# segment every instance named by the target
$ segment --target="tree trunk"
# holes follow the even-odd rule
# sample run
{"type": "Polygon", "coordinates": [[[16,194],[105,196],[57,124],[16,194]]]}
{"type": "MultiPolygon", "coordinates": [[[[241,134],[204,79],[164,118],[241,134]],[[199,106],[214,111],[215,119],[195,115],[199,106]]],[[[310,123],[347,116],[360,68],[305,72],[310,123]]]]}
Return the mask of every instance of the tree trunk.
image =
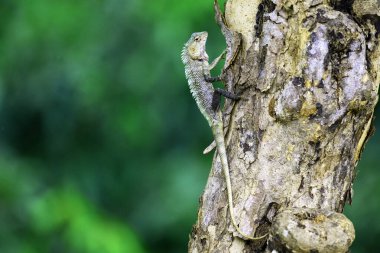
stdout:
{"type": "Polygon", "coordinates": [[[197,221],[190,236],[189,252],[347,252],[355,236],[352,223],[341,213],[346,202],[351,202],[352,188],[356,167],[364,144],[371,133],[374,108],[378,98],[380,57],[379,46],[380,19],[379,0],[227,0],[224,15],[215,0],[216,19],[227,41],[227,54],[224,70],[224,78],[227,88],[243,96],[238,102],[226,102],[224,108],[224,123],[226,127],[226,141],[232,184],[235,216],[241,230],[247,234],[259,236],[269,232],[265,240],[249,241],[241,239],[231,223],[228,210],[226,186],[219,158],[216,153],[205,190],[201,198],[197,221]]]}

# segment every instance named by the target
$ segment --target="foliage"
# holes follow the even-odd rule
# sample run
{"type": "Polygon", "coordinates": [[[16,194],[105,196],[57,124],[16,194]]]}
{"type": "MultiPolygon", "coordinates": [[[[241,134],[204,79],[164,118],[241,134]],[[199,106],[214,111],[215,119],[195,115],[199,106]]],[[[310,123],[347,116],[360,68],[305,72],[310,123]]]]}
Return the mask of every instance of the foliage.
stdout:
{"type": "MultiPolygon", "coordinates": [[[[111,252],[185,252],[189,233],[196,217],[197,201],[206,182],[211,156],[202,156],[201,151],[211,142],[211,134],[204,119],[200,116],[187,88],[179,55],[183,44],[193,31],[209,30],[209,55],[213,58],[223,50],[224,43],[213,16],[212,1],[196,0],[169,1],[127,0],[91,1],[1,0],[0,19],[0,173],[0,252],[11,253],[77,252],[82,253],[111,252]]],[[[379,174],[376,161],[380,139],[376,134],[364,153],[355,187],[356,193],[353,204],[347,212],[356,225],[358,238],[353,252],[373,252],[380,233],[380,224],[374,224],[380,204],[377,197],[380,193],[379,174]]]]}

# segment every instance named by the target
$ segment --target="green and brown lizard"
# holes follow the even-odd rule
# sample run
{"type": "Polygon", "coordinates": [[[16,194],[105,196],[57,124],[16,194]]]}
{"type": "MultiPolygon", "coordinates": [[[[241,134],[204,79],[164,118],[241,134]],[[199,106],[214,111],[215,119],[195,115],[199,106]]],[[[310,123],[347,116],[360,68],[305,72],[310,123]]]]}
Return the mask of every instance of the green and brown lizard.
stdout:
{"type": "Polygon", "coordinates": [[[233,225],[238,232],[245,239],[256,240],[264,238],[266,235],[259,237],[252,237],[243,233],[237,224],[234,216],[233,207],[232,191],[230,175],[228,162],[224,138],[223,123],[222,113],[219,106],[221,95],[234,100],[238,100],[238,97],[229,91],[213,87],[212,82],[221,81],[221,77],[211,77],[210,70],[213,69],[220,60],[224,54],[224,53],[218,57],[209,66],[209,58],[206,52],[206,44],[208,33],[206,32],[199,32],[197,33],[193,33],[183,49],[181,56],[183,62],[185,66],[185,72],[191,92],[201,112],[208,122],[212,130],[216,144],[217,149],[221,162],[227,187],[229,210],[233,225]]]}

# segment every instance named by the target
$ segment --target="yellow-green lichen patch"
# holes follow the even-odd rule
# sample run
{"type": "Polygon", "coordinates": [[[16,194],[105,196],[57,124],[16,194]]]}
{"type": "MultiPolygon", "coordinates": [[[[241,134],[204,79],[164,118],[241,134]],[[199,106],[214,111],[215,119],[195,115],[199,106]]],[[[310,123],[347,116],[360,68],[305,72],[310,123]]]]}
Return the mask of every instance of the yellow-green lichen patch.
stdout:
{"type": "Polygon", "coordinates": [[[304,96],[305,98],[301,108],[300,115],[304,117],[308,117],[317,113],[317,108],[315,99],[313,95],[310,91],[307,91],[304,96]]]}

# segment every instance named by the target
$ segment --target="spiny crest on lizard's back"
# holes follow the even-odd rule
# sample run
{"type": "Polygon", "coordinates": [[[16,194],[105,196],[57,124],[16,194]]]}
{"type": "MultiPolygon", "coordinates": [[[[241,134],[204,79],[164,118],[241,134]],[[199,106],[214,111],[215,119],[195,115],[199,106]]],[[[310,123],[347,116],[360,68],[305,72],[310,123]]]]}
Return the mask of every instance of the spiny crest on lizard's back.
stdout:
{"type": "Polygon", "coordinates": [[[189,58],[189,56],[187,52],[187,43],[186,43],[183,48],[181,54],[181,59],[182,61],[185,65],[188,64],[189,58]]]}

